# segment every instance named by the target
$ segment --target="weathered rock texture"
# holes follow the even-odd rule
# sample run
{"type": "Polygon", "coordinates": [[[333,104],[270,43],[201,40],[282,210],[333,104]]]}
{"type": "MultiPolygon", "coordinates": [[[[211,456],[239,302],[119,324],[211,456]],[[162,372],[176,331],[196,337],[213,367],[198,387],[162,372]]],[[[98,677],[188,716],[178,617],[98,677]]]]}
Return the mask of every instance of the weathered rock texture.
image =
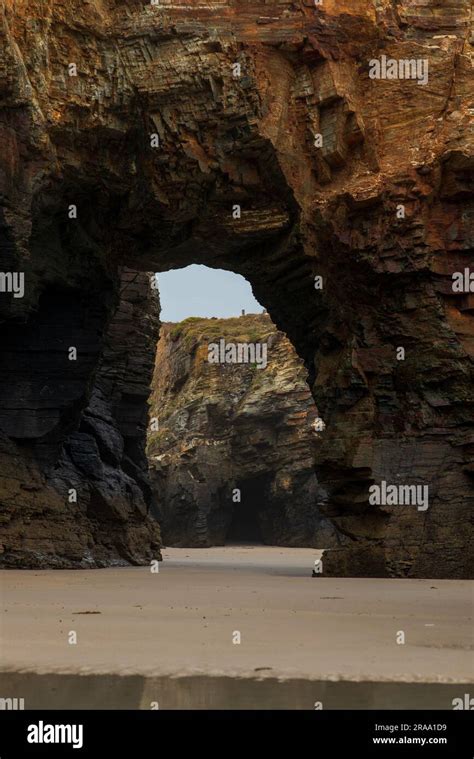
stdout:
{"type": "Polygon", "coordinates": [[[201,546],[218,545],[233,541],[261,541],[274,545],[327,547],[336,544],[333,526],[319,514],[318,506],[324,499],[315,475],[315,455],[317,411],[306,380],[306,371],[288,339],[274,328],[269,315],[248,315],[232,319],[189,319],[179,324],[163,324],[157,352],[150,411],[152,427],[159,429],[149,432],[148,447],[152,483],[156,497],[156,513],[165,545],[201,546]],[[222,340],[228,345],[259,343],[267,346],[266,361],[260,365],[247,363],[209,363],[208,357],[209,346],[222,340]]]}
{"type": "MultiPolygon", "coordinates": [[[[1,499],[7,527],[1,532],[6,557],[29,555],[27,535],[49,535],[40,539],[45,563],[86,540],[79,509],[69,507],[53,481],[54,496],[41,485],[37,494],[29,490],[35,476],[43,483],[47,467],[40,454],[46,436],[54,431],[62,451],[74,435],[81,485],[87,491],[93,479],[83,460],[97,457],[95,435],[82,428],[100,366],[110,369],[104,353],[105,326],[110,322],[119,289],[117,266],[145,272],[178,267],[196,261],[235,270],[250,279],[257,297],[306,362],[315,399],[328,428],[318,454],[318,477],[329,493],[327,512],[343,537],[343,546],[326,554],[323,571],[328,574],[467,577],[472,572],[472,533],[474,426],[473,386],[474,320],[472,294],[452,292],[452,273],[473,265],[471,0],[326,0],[316,7],[313,2],[217,2],[211,5],[190,0],[185,5],[131,1],[6,0],[1,8],[0,105],[1,269],[25,271],[26,292],[23,300],[1,295],[3,369],[15,377],[16,402],[2,416],[6,450],[1,460],[7,482],[17,476],[1,499]],[[55,310],[54,323],[66,329],[81,298],[91,303],[86,329],[96,336],[75,368],[70,361],[61,372],[64,394],[52,401],[53,412],[39,413],[44,387],[30,385],[35,361],[48,361],[45,349],[32,347],[31,329],[39,329],[48,309],[55,310]],[[374,482],[429,484],[430,506],[424,513],[411,506],[370,506],[367,489],[374,482]],[[369,78],[369,60],[381,56],[429,61],[429,83],[369,78]],[[64,523],[60,539],[52,519],[37,510],[53,508],[64,523]],[[24,359],[12,360],[9,334],[24,359]],[[324,290],[314,290],[314,275],[324,276],[324,290]],[[405,347],[405,360],[396,360],[398,346],[405,347]],[[36,531],[27,521],[36,508],[36,531]],[[325,137],[322,148],[315,147],[316,134],[325,137]],[[241,219],[232,214],[233,205],[241,205],[241,219]],[[71,204],[77,206],[77,219],[69,217],[71,204]],[[404,205],[406,218],[399,218],[396,207],[404,205]]],[[[128,544],[129,521],[110,518],[95,531],[94,546],[110,540],[128,544]]],[[[133,507],[141,554],[150,553],[154,532],[138,504],[133,507]]],[[[119,467],[138,485],[143,469],[119,467]]],[[[78,338],[72,323],[61,349],[78,338]]],[[[137,428],[136,448],[142,458],[143,441],[137,428]]],[[[55,346],[48,336],[33,345],[55,346]]],[[[88,522],[99,518],[94,505],[88,522]]]]}
{"type": "Polygon", "coordinates": [[[119,298],[112,318],[105,323],[108,285],[100,276],[96,286],[83,290],[70,276],[68,289],[47,287],[26,324],[7,322],[2,326],[2,350],[4,361],[0,369],[1,386],[0,485],[2,560],[5,566],[38,567],[82,567],[141,562],[159,557],[160,534],[157,523],[147,518],[151,498],[144,444],[147,422],[147,401],[159,324],[157,314],[160,304],[149,288],[149,276],[123,269],[120,278],[119,298]],[[69,361],[70,347],[77,349],[77,360],[69,361]]]}

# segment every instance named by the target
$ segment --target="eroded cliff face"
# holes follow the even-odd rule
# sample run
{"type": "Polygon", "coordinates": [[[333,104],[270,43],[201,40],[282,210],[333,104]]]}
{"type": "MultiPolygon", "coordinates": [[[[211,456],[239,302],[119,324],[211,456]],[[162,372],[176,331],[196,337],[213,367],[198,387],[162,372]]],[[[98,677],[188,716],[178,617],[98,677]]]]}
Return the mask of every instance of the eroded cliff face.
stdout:
{"type": "Polygon", "coordinates": [[[2,563],[7,566],[34,567],[88,567],[143,562],[161,557],[159,525],[148,517],[151,495],[144,445],[147,423],[147,402],[153,366],[153,355],[158,333],[158,301],[149,288],[149,276],[128,270],[120,271],[119,301],[110,320],[104,322],[107,311],[106,284],[100,279],[97,287],[87,292],[70,284],[70,289],[46,289],[39,300],[38,307],[23,326],[10,321],[2,326],[2,349],[4,360],[0,370],[2,394],[0,481],[2,563]]]}
{"type": "MultiPolygon", "coordinates": [[[[4,562],[30,561],[30,541],[40,535],[43,562],[83,551],[85,536],[109,559],[140,544],[136,560],[152,554],[156,534],[134,484],[146,500],[143,462],[144,425],[132,423],[133,441],[114,420],[116,451],[134,449],[130,456],[105,458],[85,414],[102,373],[112,369],[105,341],[120,299],[119,266],[146,273],[200,262],[231,269],[247,277],[278,328],[285,332],[306,364],[317,405],[327,425],[318,455],[318,478],[330,496],[325,510],[340,532],[342,546],[324,555],[325,574],[465,577],[470,575],[474,461],[473,353],[474,339],[472,291],[454,292],[452,274],[473,268],[471,0],[334,0],[291,2],[148,4],[132,1],[8,0],[1,6],[0,113],[1,271],[25,273],[24,298],[0,293],[2,365],[15,389],[14,403],[2,402],[2,494],[4,562]],[[85,464],[98,456],[120,479],[106,477],[114,500],[127,486],[132,521],[109,517],[101,528],[100,506],[71,507],[51,472],[59,471],[72,434],[79,489],[86,494],[99,473],[85,464]],[[429,509],[369,502],[369,486],[381,483],[430,486],[429,509]],[[371,60],[383,57],[428,62],[429,80],[425,86],[412,79],[370,78],[371,60]],[[77,308],[87,312],[81,361],[56,365],[48,350],[76,344],[77,308]],[[59,371],[61,386],[43,414],[48,382],[33,383],[32,369],[59,371]],[[52,435],[56,448],[42,459],[52,435]],[[52,340],[51,318],[61,336],[52,340]],[[314,289],[315,277],[322,277],[323,289],[314,289]]],[[[128,383],[132,362],[123,359],[122,390],[125,405],[145,411],[146,373],[128,383]]],[[[142,337],[142,321],[129,312],[126,320],[142,337]]],[[[121,340],[113,331],[110,351],[121,340]]],[[[114,418],[107,401],[106,419],[114,418]]]]}
{"type": "Polygon", "coordinates": [[[325,500],[315,476],[315,450],[318,434],[316,430],[317,411],[306,381],[306,371],[288,339],[275,329],[268,315],[249,315],[231,319],[189,319],[179,324],[163,324],[157,352],[150,409],[151,422],[148,445],[152,484],[156,498],[156,515],[166,545],[199,546],[219,545],[234,541],[259,541],[274,545],[310,546],[326,548],[337,544],[334,527],[320,515],[318,504],[325,500]],[[240,343],[243,359],[248,346],[263,352],[255,363],[213,363],[213,351],[237,351],[240,343]]]}

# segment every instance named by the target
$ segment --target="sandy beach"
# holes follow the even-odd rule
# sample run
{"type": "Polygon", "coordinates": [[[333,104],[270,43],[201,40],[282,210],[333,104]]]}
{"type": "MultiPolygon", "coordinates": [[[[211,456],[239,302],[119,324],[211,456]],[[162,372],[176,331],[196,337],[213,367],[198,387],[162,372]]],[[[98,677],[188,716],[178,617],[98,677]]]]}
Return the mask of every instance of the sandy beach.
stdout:
{"type": "MultiPolygon", "coordinates": [[[[474,680],[472,607],[472,581],[311,578],[311,571],[317,554],[314,550],[259,546],[227,547],[206,549],[166,549],[157,574],[147,567],[78,571],[5,571],[1,573],[2,605],[2,692],[27,688],[25,675],[67,675],[74,677],[80,675],[136,677],[142,678],[135,706],[141,705],[146,682],[169,682],[169,677],[196,680],[197,676],[223,682],[233,678],[292,683],[320,683],[329,683],[418,684],[446,684],[455,693],[474,680]],[[69,643],[71,631],[76,632],[77,644],[69,643]],[[396,643],[403,631],[406,643],[396,643]]],[[[95,697],[89,692],[92,705],[100,706],[95,697]]]]}

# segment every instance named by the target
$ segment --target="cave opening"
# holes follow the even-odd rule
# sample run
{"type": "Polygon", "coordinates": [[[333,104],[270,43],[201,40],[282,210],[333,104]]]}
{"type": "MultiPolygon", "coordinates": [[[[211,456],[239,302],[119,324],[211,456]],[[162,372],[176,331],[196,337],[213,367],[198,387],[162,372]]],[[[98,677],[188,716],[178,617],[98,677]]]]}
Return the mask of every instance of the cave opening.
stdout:
{"type": "Polygon", "coordinates": [[[241,543],[321,547],[318,532],[322,520],[318,506],[323,497],[315,476],[315,446],[318,435],[317,423],[319,416],[308,385],[307,371],[286,334],[279,330],[253,294],[250,283],[242,276],[229,271],[194,265],[154,275],[161,305],[161,323],[150,402],[147,450],[153,497],[152,512],[160,524],[165,546],[200,547],[241,543]]]}
{"type": "Polygon", "coordinates": [[[0,371],[0,430],[19,445],[30,449],[37,460],[46,465],[55,464],[66,432],[75,430],[100,351],[104,324],[106,319],[105,298],[97,298],[93,292],[85,293],[76,288],[63,288],[50,286],[39,296],[37,308],[26,322],[8,321],[0,325],[2,356],[0,371]]]}
{"type": "Polygon", "coordinates": [[[244,493],[245,497],[239,502],[235,504],[232,514],[231,520],[226,537],[226,545],[239,544],[262,544],[264,541],[260,521],[260,511],[264,505],[267,497],[266,489],[267,479],[265,476],[262,476],[236,482],[236,487],[240,493],[244,493]]]}

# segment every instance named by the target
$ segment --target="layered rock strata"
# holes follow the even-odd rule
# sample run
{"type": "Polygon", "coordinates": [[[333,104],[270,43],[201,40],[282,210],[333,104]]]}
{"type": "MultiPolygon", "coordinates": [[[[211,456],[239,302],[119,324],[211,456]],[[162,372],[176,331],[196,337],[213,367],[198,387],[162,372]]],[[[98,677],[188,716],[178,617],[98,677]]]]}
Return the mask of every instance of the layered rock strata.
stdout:
{"type": "Polygon", "coordinates": [[[318,434],[318,416],[306,379],[306,371],[288,339],[275,329],[268,315],[248,315],[232,319],[188,319],[181,323],[163,325],[157,351],[150,411],[151,418],[148,447],[152,483],[156,498],[156,517],[160,523],[164,544],[179,546],[207,546],[239,541],[262,542],[273,545],[328,547],[335,544],[334,527],[320,515],[318,504],[325,500],[315,476],[315,451],[318,434]],[[228,359],[239,358],[239,345],[242,359],[257,357],[258,362],[214,362],[213,352],[228,350],[228,359]],[[250,348],[258,351],[256,356],[250,356],[250,348]]]}
{"type": "Polygon", "coordinates": [[[23,326],[9,321],[1,327],[4,362],[0,370],[2,407],[0,446],[1,562],[8,567],[73,567],[82,568],[144,562],[161,557],[159,526],[148,517],[151,495],[144,445],[147,422],[147,402],[159,323],[158,318],[159,302],[149,287],[149,276],[125,269],[120,272],[119,297],[111,318],[107,321],[107,288],[111,299],[111,287],[101,280],[86,292],[73,284],[72,277],[61,287],[58,282],[40,296],[37,309],[23,326]]]}
{"type": "MultiPolygon", "coordinates": [[[[83,525],[54,482],[40,508],[54,508],[57,517],[40,515],[32,484],[61,462],[48,437],[55,429],[55,450],[66,448],[69,434],[75,435],[81,490],[86,493],[97,475],[84,462],[103,454],[83,419],[105,354],[104,334],[119,299],[119,266],[142,272],[159,271],[199,262],[230,269],[246,276],[279,329],[285,332],[306,364],[314,397],[327,426],[318,455],[318,478],[329,494],[325,511],[339,531],[342,545],[324,556],[326,574],[467,577],[472,574],[472,508],[474,500],[473,295],[469,278],[473,270],[472,8],[470,0],[351,0],[240,2],[144,4],[135,0],[88,0],[78,4],[65,0],[5,0],[0,14],[0,260],[2,273],[21,272],[25,275],[24,297],[0,293],[2,367],[10,366],[13,404],[2,401],[3,542],[5,562],[31,562],[30,540],[39,535],[43,563],[85,550],[83,525]],[[43,358],[56,370],[43,345],[54,345],[51,311],[62,351],[78,339],[75,324],[86,307],[85,353],[74,383],[68,363],[51,407],[42,405],[48,382],[32,387],[32,371],[43,358]],[[429,508],[370,501],[370,487],[380,485],[429,487],[429,508]],[[467,272],[462,289],[454,289],[453,274],[467,272]],[[381,62],[396,61],[396,78],[381,67],[381,62]],[[65,522],[60,535],[52,528],[56,518],[65,522]],[[35,527],[27,521],[35,509],[35,527]]],[[[117,541],[103,554],[118,559],[134,523],[142,556],[152,553],[156,534],[141,505],[131,510],[139,522],[114,520],[117,541]]],[[[112,455],[119,501],[125,476],[143,492],[140,464],[131,465],[112,455]]],[[[137,459],[142,459],[145,426],[136,428],[137,459]]],[[[118,429],[117,452],[124,448],[127,434],[118,429]]],[[[91,541],[98,545],[110,538],[109,528],[91,541]]]]}

